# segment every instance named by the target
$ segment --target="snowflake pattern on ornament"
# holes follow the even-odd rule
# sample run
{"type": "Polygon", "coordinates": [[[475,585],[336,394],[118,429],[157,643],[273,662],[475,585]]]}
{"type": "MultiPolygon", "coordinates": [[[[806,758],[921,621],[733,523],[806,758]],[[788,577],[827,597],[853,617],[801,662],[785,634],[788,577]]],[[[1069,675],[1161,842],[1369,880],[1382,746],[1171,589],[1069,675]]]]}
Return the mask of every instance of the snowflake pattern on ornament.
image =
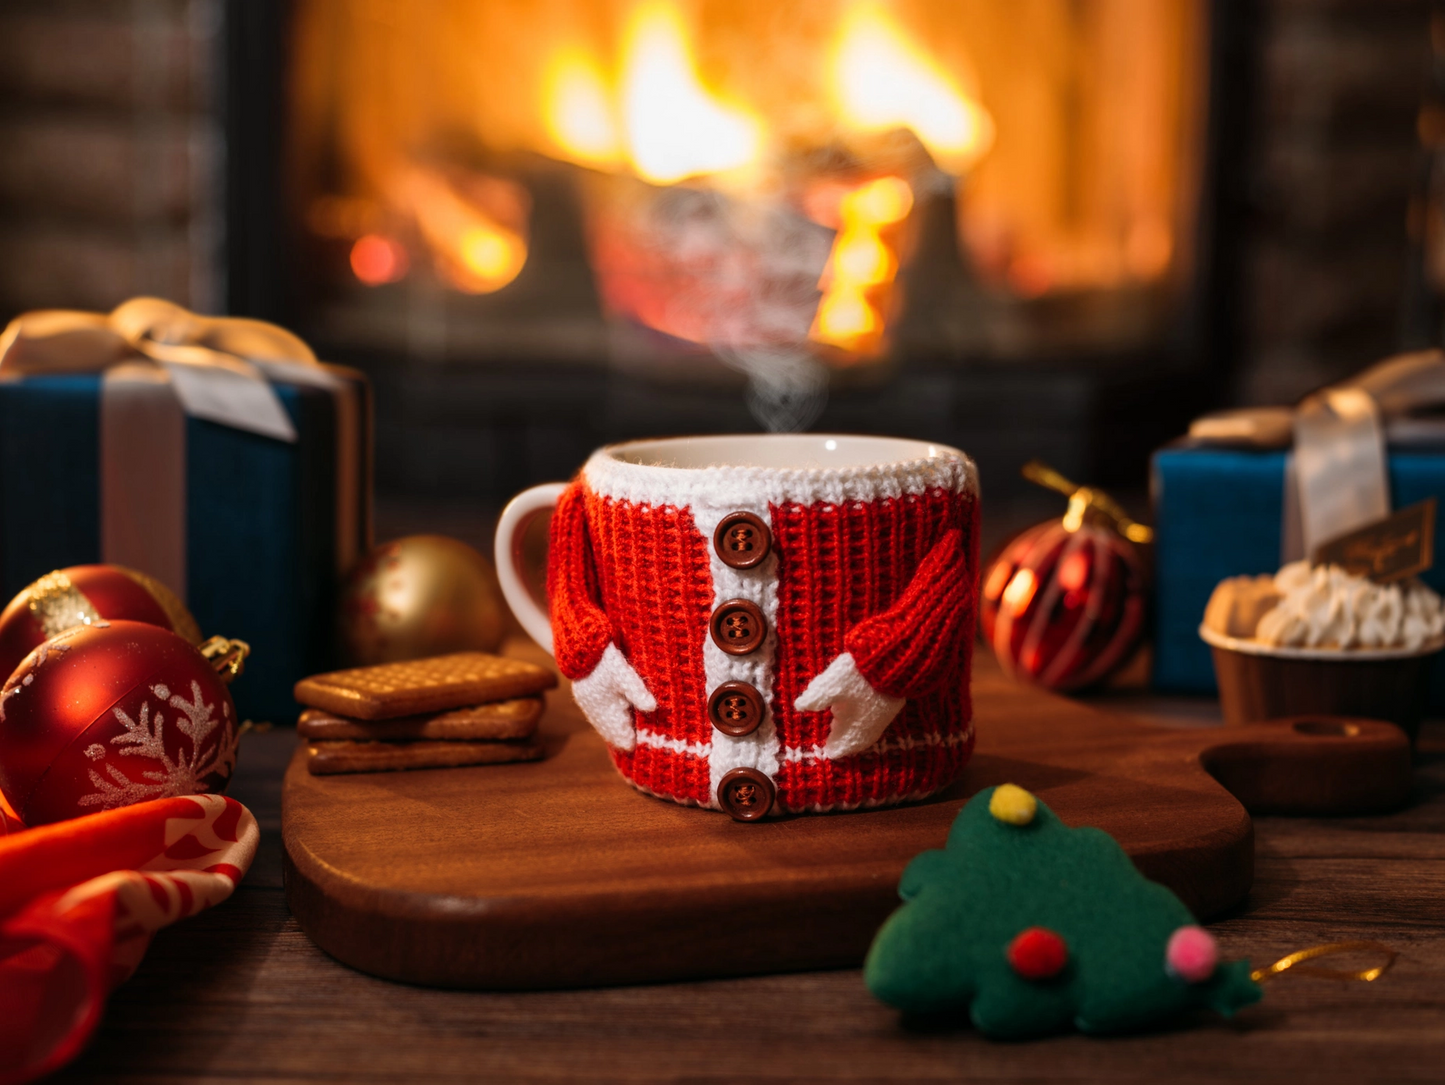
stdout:
{"type": "MultiPolygon", "coordinates": [[[[228,776],[235,765],[239,737],[230,719],[230,704],[223,702],[223,719],[216,719],[214,706],[203,703],[199,683],[192,681],[190,701],[159,683],[149,690],[161,703],[152,714],[150,700],[143,701],[138,718],[134,719],[119,706],[112,710],[126,730],[110,740],[123,756],[149,758],[159,766],[133,780],[113,764],[104,766],[105,775],[95,769],[89,770],[89,777],[96,790],[78,799],[80,805],[110,809],[152,799],[205,793],[205,778],[218,771],[228,776]],[[173,725],[192,741],[190,752],[179,749],[174,760],[165,748],[163,709],[168,706],[179,711],[173,725]],[[202,753],[205,742],[220,727],[220,731],[208,752],[202,753]]],[[[95,743],[84,752],[95,761],[104,756],[104,748],[95,743]]]]}

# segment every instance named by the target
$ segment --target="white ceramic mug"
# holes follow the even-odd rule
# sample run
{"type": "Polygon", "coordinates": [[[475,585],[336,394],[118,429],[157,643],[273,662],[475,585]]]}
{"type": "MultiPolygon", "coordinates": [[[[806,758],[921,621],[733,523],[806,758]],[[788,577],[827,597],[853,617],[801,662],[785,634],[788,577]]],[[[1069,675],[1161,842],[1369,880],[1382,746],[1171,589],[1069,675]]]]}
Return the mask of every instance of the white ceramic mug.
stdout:
{"type": "Polygon", "coordinates": [[[532,487],[506,506],[496,534],[496,562],[505,597],[527,632],[556,656],[579,704],[609,745],[620,772],[642,790],[686,803],[721,808],[746,821],[776,811],[852,808],[906,801],[947,787],[966,761],[972,745],[967,679],[976,601],[978,500],[976,474],[966,455],[945,446],[901,439],[835,435],[747,435],[641,441],[602,448],[571,483],[532,487]],[[554,509],[548,565],[549,612],[533,599],[519,570],[520,542],[531,518],[554,509]]]}

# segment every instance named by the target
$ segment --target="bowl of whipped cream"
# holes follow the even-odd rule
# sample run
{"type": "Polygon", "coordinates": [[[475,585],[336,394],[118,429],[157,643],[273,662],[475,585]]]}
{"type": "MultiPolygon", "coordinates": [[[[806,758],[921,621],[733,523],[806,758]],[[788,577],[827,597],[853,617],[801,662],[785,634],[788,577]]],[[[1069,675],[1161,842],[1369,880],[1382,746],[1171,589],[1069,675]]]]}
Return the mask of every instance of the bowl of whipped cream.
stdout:
{"type": "Polygon", "coordinates": [[[1228,578],[1215,587],[1198,632],[1211,647],[1224,717],[1231,724],[1313,714],[1384,719],[1400,725],[1414,739],[1422,716],[1431,666],[1445,645],[1445,600],[1415,578],[1382,585],[1333,565],[1312,566],[1301,560],[1287,564],[1274,575],[1228,578]]]}

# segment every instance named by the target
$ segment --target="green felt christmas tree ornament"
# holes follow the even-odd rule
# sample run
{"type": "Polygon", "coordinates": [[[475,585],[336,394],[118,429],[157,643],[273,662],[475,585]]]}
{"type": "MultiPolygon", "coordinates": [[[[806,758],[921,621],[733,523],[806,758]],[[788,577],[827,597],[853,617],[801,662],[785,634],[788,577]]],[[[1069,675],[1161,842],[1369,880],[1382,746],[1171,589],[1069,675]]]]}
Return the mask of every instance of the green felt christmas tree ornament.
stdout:
{"type": "Polygon", "coordinates": [[[978,1030],[997,1038],[1029,1038],[1074,1027],[1089,1034],[1134,1030],[1193,1008],[1208,1007],[1228,1015],[1262,997],[1246,961],[1220,962],[1215,942],[1171,891],[1142,877],[1115,839],[1095,828],[1069,828],[1029,793],[1011,784],[978,793],[957,816],[944,849],[922,853],[906,867],[899,889],[905,903],[882,926],[864,964],[867,987],[881,1000],[910,1014],[966,1010],[978,1030]]]}

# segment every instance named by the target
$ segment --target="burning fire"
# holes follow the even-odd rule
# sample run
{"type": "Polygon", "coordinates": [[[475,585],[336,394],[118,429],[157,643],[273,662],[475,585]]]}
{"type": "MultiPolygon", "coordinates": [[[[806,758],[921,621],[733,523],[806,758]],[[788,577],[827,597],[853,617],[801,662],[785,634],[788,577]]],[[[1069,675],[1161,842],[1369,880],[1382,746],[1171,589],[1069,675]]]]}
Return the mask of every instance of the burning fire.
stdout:
{"type": "Polygon", "coordinates": [[[544,123],[548,136],[561,156],[583,165],[601,167],[613,166],[620,158],[620,142],[602,70],[593,57],[578,45],[567,45],[557,50],[549,62],[544,80],[544,123]]]}
{"type": "MultiPolygon", "coordinates": [[[[543,112],[554,155],[584,166],[625,171],[655,186],[767,165],[765,155],[776,148],[759,118],[742,106],[729,102],[702,82],[682,15],[668,0],[650,0],[634,11],[624,32],[618,76],[610,85],[600,62],[573,43],[558,47],[547,66],[543,112]]],[[[985,153],[993,137],[989,116],[874,2],[858,0],[843,13],[822,77],[827,85],[819,100],[831,102],[831,119],[814,137],[820,146],[849,132],[868,134],[911,128],[939,165],[959,172],[985,153]]],[[[824,209],[812,217],[838,231],[819,284],[823,294],[808,338],[849,353],[872,354],[882,347],[888,296],[900,262],[889,230],[908,217],[914,193],[904,177],[886,176],[852,186],[816,181],[802,202],[824,209]]]]}
{"type": "MultiPolygon", "coordinates": [[[[1164,285],[1188,262],[1186,207],[1194,181],[1204,0],[1160,4],[1107,0],[1012,5],[983,0],[820,0],[804,5],[688,0],[565,0],[508,4],[442,0],[409,6],[356,0],[297,0],[296,152],[318,191],[305,213],[315,235],[346,243],[355,280],[374,285],[396,282],[426,262],[457,290],[485,294],[513,283],[528,259],[528,191],[504,177],[528,166],[527,153],[579,166],[592,266],[603,301],[641,324],[731,349],[739,337],[708,338],[738,295],[752,297],[765,315],[783,282],[792,347],[842,365],[884,350],[914,207],[948,175],[969,180],[958,192],[959,231],[967,265],[979,278],[1015,297],[1164,285]],[[728,205],[716,228],[676,222],[680,207],[696,217],[708,202],[674,199],[684,188],[728,205]],[[631,225],[646,219],[682,248],[646,252],[631,225]],[[775,240],[797,227],[808,258],[774,266],[790,247],[775,240]],[[333,223],[328,201],[354,209],[333,223]]],[[[766,321],[756,340],[777,347],[784,335],[766,321]]]]}
{"type": "Polygon", "coordinates": [[[404,248],[394,240],[383,235],[368,233],[356,240],[351,249],[349,260],[353,272],[361,282],[374,286],[397,281],[404,278],[409,268],[409,261],[404,248]]]}
{"type": "MultiPolygon", "coordinates": [[[[777,345],[780,326],[770,300],[781,282],[790,307],[802,306],[795,346],[810,341],[849,356],[881,351],[899,262],[898,231],[914,204],[910,166],[870,167],[876,137],[910,129],[940,168],[959,173],[987,151],[993,136],[989,114],[876,0],[842,0],[835,20],[813,18],[814,42],[797,41],[783,58],[792,71],[747,82],[747,103],[706,80],[682,0],[598,0],[597,12],[616,19],[615,52],[577,16],[562,27],[514,27],[516,41],[541,41],[533,74],[476,87],[488,132],[557,159],[650,187],[625,196],[605,187],[590,187],[592,214],[620,221],[672,184],[715,189],[730,206],[727,229],[685,233],[684,253],[627,254],[629,230],[593,221],[593,247],[605,236],[608,252],[592,254],[600,278],[620,268],[653,268],[623,285],[602,283],[601,294],[641,323],[717,346],[755,339],[777,345]],[[835,232],[827,257],[810,255],[801,291],[795,285],[805,264],[758,224],[774,213],[807,217],[835,232]],[[515,104],[534,92],[539,129],[518,128],[515,104]],[[717,307],[734,295],[759,296],[728,319],[717,307]],[[808,155],[826,150],[838,165],[808,166],[808,155]],[[701,296],[714,299],[698,314],[679,312],[701,296]],[[722,322],[730,329],[721,342],[707,337],[722,322]],[[748,330],[749,311],[758,314],[758,328],[748,330]]],[[[420,237],[440,278],[464,293],[494,293],[514,280],[528,260],[526,191],[496,176],[423,165],[393,144],[369,143],[360,155],[388,213],[352,236],[351,269],[361,282],[379,286],[406,276],[411,262],[400,238],[420,237]]],[[[490,38],[482,13],[455,0],[451,20],[432,23],[431,35],[456,33],[480,50],[490,38]]],[[[396,95],[371,78],[352,88],[377,118],[393,119],[396,95]]],[[[485,59],[478,53],[478,70],[505,70],[485,59]]],[[[799,217],[799,237],[817,228],[799,217]]],[[[759,53],[771,72],[779,59],[759,53]]]]}
{"type": "Polygon", "coordinates": [[[994,139],[991,116],[961,90],[921,47],[910,41],[880,6],[871,2],[854,3],[844,17],[831,62],[831,91],[842,122],[861,131],[884,131],[903,127],[914,131],[940,167],[959,174],[986,152],[994,139]]]}
{"type": "MultiPolygon", "coordinates": [[[[760,164],[771,145],[761,118],[743,105],[731,102],[702,82],[683,15],[671,0],[649,0],[633,11],[624,30],[617,77],[610,81],[597,57],[573,41],[555,48],[545,68],[542,114],[554,155],[585,166],[623,167],[643,180],[660,185],[760,164]]],[[[812,138],[821,146],[843,132],[872,133],[910,128],[942,168],[960,173],[986,152],[994,139],[991,116],[873,0],[854,0],[840,18],[816,98],[831,104],[825,119],[813,124],[812,138]]]]}
{"type": "Polygon", "coordinates": [[[697,175],[718,173],[752,164],[757,160],[762,135],[760,123],[739,107],[721,101],[704,86],[698,74],[683,21],[674,5],[653,1],[635,10],[624,35],[623,60],[615,93],[610,90],[595,59],[574,45],[558,50],[548,67],[544,109],[545,125],[560,157],[588,166],[610,166],[625,158],[633,174],[655,185],[671,184],[697,175]]]}
{"type": "Polygon", "coordinates": [[[887,175],[848,191],[837,200],[835,216],[838,230],[821,283],[824,291],[809,337],[813,341],[860,354],[868,354],[880,347],[886,317],[878,302],[886,295],[898,269],[896,250],[885,239],[885,231],[906,219],[913,205],[913,191],[903,179],[887,175]]]}
{"type": "Polygon", "coordinates": [[[409,209],[433,254],[438,273],[460,292],[479,294],[496,292],[514,280],[526,262],[527,246],[521,227],[529,209],[529,199],[521,186],[500,179],[480,176],[469,177],[463,187],[434,171],[414,167],[397,178],[391,196],[394,204],[409,209]]]}
{"type": "Polygon", "coordinates": [[[678,12],[668,3],[654,3],[639,9],[629,27],[621,85],[621,97],[629,160],[640,177],[654,184],[673,183],[694,175],[716,173],[748,165],[756,160],[760,141],[759,124],[741,110],[715,99],[700,82],[678,12]]]}

